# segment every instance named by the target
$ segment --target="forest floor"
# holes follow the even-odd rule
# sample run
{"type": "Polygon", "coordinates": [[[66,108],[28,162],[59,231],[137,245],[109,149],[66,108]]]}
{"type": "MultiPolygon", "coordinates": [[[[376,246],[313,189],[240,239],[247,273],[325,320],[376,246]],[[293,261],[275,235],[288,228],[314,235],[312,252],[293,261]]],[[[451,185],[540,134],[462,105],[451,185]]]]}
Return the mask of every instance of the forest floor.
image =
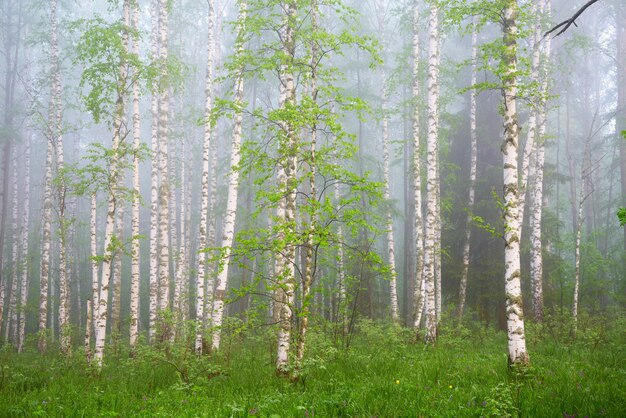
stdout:
{"type": "Polygon", "coordinates": [[[54,353],[41,356],[32,349],[19,356],[7,347],[0,352],[0,417],[93,417],[143,416],[149,417],[433,417],[626,417],[626,318],[607,321],[596,319],[581,322],[575,340],[562,322],[552,320],[543,325],[529,324],[527,334],[532,366],[524,370],[511,371],[507,366],[506,334],[474,323],[466,326],[443,328],[435,348],[413,343],[410,330],[368,321],[360,321],[348,349],[335,345],[330,331],[318,327],[311,335],[300,379],[293,381],[274,375],[275,340],[270,332],[245,336],[241,334],[225,336],[221,356],[194,356],[182,344],[162,351],[142,345],[132,359],[124,347],[108,351],[105,365],[100,374],[88,367],[79,349],[69,361],[54,353]]]}

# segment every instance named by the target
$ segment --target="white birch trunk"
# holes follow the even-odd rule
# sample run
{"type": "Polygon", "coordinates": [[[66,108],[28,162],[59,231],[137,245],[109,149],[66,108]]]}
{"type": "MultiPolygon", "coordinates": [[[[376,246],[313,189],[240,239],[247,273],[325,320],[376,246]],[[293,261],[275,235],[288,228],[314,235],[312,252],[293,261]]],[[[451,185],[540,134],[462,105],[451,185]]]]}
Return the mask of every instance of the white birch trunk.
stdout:
{"type": "MultiPolygon", "coordinates": [[[[296,191],[294,184],[297,164],[295,152],[297,134],[289,122],[284,121],[280,123],[282,131],[279,148],[279,166],[277,172],[279,188],[282,195],[276,212],[279,224],[277,240],[284,244],[284,250],[276,254],[276,265],[275,272],[278,276],[279,288],[278,307],[280,315],[280,324],[278,336],[277,361],[276,365],[278,374],[288,374],[288,368],[293,310],[295,279],[296,250],[295,245],[287,240],[287,236],[292,236],[295,232],[296,191]]],[[[282,35],[283,43],[282,47],[286,57],[293,57],[295,53],[293,19],[296,13],[296,4],[290,1],[285,10],[284,25],[282,35]]],[[[281,81],[281,100],[279,105],[283,108],[287,108],[295,105],[295,87],[292,69],[289,64],[283,64],[280,71],[281,81]]]]}
{"type": "Polygon", "coordinates": [[[38,327],[39,331],[38,346],[39,352],[46,351],[47,337],[46,331],[47,327],[49,274],[51,257],[50,255],[51,247],[51,223],[52,201],[52,182],[53,146],[52,141],[47,141],[46,161],[44,185],[42,224],[42,250],[40,273],[40,285],[39,314],[38,327]]]}
{"type": "Polygon", "coordinates": [[[84,343],[86,359],[88,364],[91,365],[92,358],[91,343],[91,339],[93,319],[92,308],[93,310],[92,300],[88,298],[86,306],[86,325],[84,339],[84,343]]]}
{"type": "MultiPolygon", "coordinates": [[[[139,151],[141,143],[141,122],[139,101],[140,97],[138,79],[133,80],[133,106],[132,110],[133,114],[132,118],[133,124],[133,146],[134,150],[133,161],[133,189],[131,221],[131,234],[132,238],[131,249],[131,276],[130,299],[130,322],[129,341],[132,349],[136,346],[139,330],[139,293],[140,271],[140,244],[139,240],[140,228],[140,201],[141,195],[139,169],[139,151]]],[[[139,10],[138,2],[133,2],[132,7],[132,26],[134,30],[138,30],[139,10]]],[[[139,39],[135,36],[132,43],[132,53],[139,57],[139,39]]]]}
{"type": "Polygon", "coordinates": [[[207,62],[205,82],[205,121],[202,151],[201,194],[200,202],[199,251],[197,261],[196,300],[196,327],[195,350],[197,354],[202,354],[202,345],[204,330],[203,326],[205,314],[205,293],[206,271],[207,266],[205,249],[208,245],[208,230],[209,182],[209,168],[210,150],[212,126],[211,122],[212,110],[213,68],[214,35],[215,27],[215,10],[213,0],[208,0],[208,29],[207,52],[207,62]]]}
{"type": "Polygon", "coordinates": [[[437,73],[438,27],[438,7],[434,3],[430,6],[429,29],[429,51],[428,74],[428,124],[427,147],[427,205],[425,251],[425,281],[426,303],[426,333],[425,338],[428,343],[435,343],[437,336],[437,314],[436,291],[435,263],[437,246],[436,241],[437,203],[437,147],[438,137],[437,104],[438,100],[437,89],[438,77],[437,73]]]}
{"type": "Polygon", "coordinates": [[[23,214],[22,216],[23,222],[21,236],[21,263],[22,267],[21,272],[20,309],[20,313],[18,335],[18,341],[17,348],[19,353],[23,352],[25,336],[26,312],[26,308],[28,299],[29,283],[29,249],[28,242],[30,227],[30,165],[31,143],[31,133],[27,136],[26,144],[24,166],[23,214]]]}
{"type": "Polygon", "coordinates": [[[416,265],[414,291],[415,307],[413,327],[416,334],[417,335],[421,321],[425,301],[424,246],[424,230],[422,210],[421,173],[420,140],[419,100],[420,96],[419,73],[419,32],[420,28],[419,15],[419,0],[414,0],[413,7],[413,37],[412,42],[413,64],[413,85],[412,89],[413,109],[413,171],[414,187],[413,192],[415,212],[414,227],[416,265]]]}
{"type": "MultiPolygon", "coordinates": [[[[127,70],[126,62],[121,61],[119,71],[119,81],[115,112],[113,124],[112,157],[110,169],[110,181],[107,212],[102,270],[102,278],[98,302],[95,332],[95,346],[94,359],[98,368],[102,367],[108,317],[108,296],[111,271],[111,264],[113,257],[112,242],[115,226],[115,218],[117,206],[117,190],[120,173],[118,158],[119,146],[123,128],[122,124],[124,115],[124,86],[126,82],[127,70]]],[[[130,0],[124,0],[123,13],[125,26],[130,24],[130,0]]],[[[126,51],[128,43],[128,34],[125,30],[122,34],[122,45],[126,51]]]]}
{"type": "Polygon", "coordinates": [[[585,220],[583,216],[583,210],[585,198],[582,196],[583,188],[581,187],[578,212],[578,222],[576,226],[575,245],[575,268],[573,304],[572,307],[573,328],[574,336],[577,332],[578,312],[579,299],[580,277],[580,251],[582,231],[582,227],[585,220]]]}
{"type": "MultiPolygon", "coordinates": [[[[121,328],[121,301],[122,271],[122,261],[123,251],[121,247],[115,249],[113,256],[113,291],[111,297],[111,325],[110,330],[115,339],[116,344],[120,336],[121,328]]],[[[124,242],[124,212],[125,210],[123,202],[116,201],[115,228],[115,236],[118,242],[124,242]]],[[[121,175],[117,184],[122,184],[125,182],[121,175]]]]}
{"type": "MultiPolygon", "coordinates": [[[[548,78],[549,74],[548,70],[551,42],[551,38],[547,37],[543,44],[540,89],[540,99],[538,117],[537,151],[535,169],[535,181],[533,189],[531,223],[531,279],[533,295],[533,310],[536,321],[540,322],[543,318],[543,274],[542,241],[541,231],[542,223],[543,191],[543,180],[544,172],[547,113],[548,78]]],[[[545,14],[549,15],[551,10],[551,5],[550,0],[545,0],[543,7],[545,14]]]]}
{"type": "MultiPolygon", "coordinates": [[[[221,328],[224,312],[224,302],[228,281],[229,261],[232,251],[232,246],[234,238],[240,171],[240,153],[243,122],[242,114],[243,110],[243,75],[244,67],[237,69],[235,84],[235,110],[231,149],[229,178],[226,208],[221,245],[221,255],[215,289],[212,318],[213,333],[212,338],[212,350],[219,350],[221,338],[221,328]]],[[[239,14],[237,28],[236,55],[241,56],[243,49],[246,13],[246,1],[239,1],[239,14]]]]}
{"type": "MultiPolygon", "coordinates": [[[[520,175],[519,206],[520,230],[519,235],[521,240],[526,204],[526,195],[528,187],[529,178],[534,174],[535,168],[536,145],[538,134],[538,120],[539,106],[531,105],[530,113],[528,122],[526,143],[522,157],[522,163],[520,175]]],[[[543,37],[542,32],[541,17],[543,10],[543,2],[546,0],[533,0],[532,8],[532,12],[536,19],[534,28],[533,45],[533,51],[531,61],[531,80],[539,83],[541,58],[541,42],[543,37]]]]}
{"type": "MultiPolygon", "coordinates": [[[[470,180],[465,233],[464,240],[462,262],[463,260],[463,267],[460,282],[457,314],[458,320],[462,319],[465,308],[468,274],[470,262],[470,250],[473,213],[475,200],[475,190],[477,170],[477,99],[478,93],[476,89],[472,89],[470,99],[470,180]]],[[[472,72],[470,85],[475,86],[477,82],[478,54],[478,30],[476,27],[476,21],[474,19],[472,33],[472,72]]]]}
{"type": "MultiPolygon", "coordinates": [[[[58,197],[59,233],[60,258],[59,265],[59,327],[61,339],[61,351],[68,355],[71,348],[69,314],[70,310],[69,281],[67,264],[68,260],[67,251],[67,233],[68,227],[65,217],[66,206],[65,201],[66,188],[63,177],[57,186],[58,197]]],[[[52,118],[51,122],[56,154],[56,168],[58,174],[63,172],[64,164],[64,154],[61,124],[62,113],[61,104],[61,87],[58,40],[57,0],[51,0],[51,52],[52,78],[51,107],[52,118]]]]}
{"type": "MultiPolygon", "coordinates": [[[[158,274],[159,282],[159,300],[158,309],[161,314],[169,308],[170,298],[169,292],[170,282],[169,223],[169,214],[171,194],[169,176],[168,128],[169,106],[169,86],[161,86],[162,90],[158,97],[158,135],[159,148],[158,161],[158,170],[160,174],[158,193],[159,213],[158,226],[159,244],[158,248],[159,254],[158,274]]],[[[167,1],[161,0],[159,7],[159,60],[162,66],[160,76],[166,80],[167,74],[165,63],[168,57],[168,45],[169,13],[167,1]]],[[[162,317],[159,332],[163,341],[168,340],[170,332],[162,317]]]]}
{"type": "Polygon", "coordinates": [[[520,264],[520,227],[519,208],[518,170],[517,166],[519,135],[519,129],[516,105],[517,85],[517,43],[518,31],[516,23],[516,18],[518,13],[517,0],[508,0],[504,9],[503,36],[504,47],[503,56],[505,71],[503,78],[505,140],[502,146],[503,160],[504,204],[505,276],[505,285],[509,364],[524,363],[530,362],[526,348],[520,279],[521,275],[520,264]]]}
{"type": "Polygon", "coordinates": [[[393,224],[393,219],[391,205],[389,168],[389,144],[388,123],[387,100],[388,91],[386,76],[383,70],[382,79],[382,89],[381,93],[382,99],[382,131],[383,153],[383,172],[384,194],[384,199],[390,206],[386,214],[386,236],[388,256],[388,263],[390,271],[390,295],[391,313],[393,321],[397,323],[399,320],[399,310],[397,290],[397,274],[395,266],[395,250],[393,224]]]}
{"type": "MultiPolygon", "coordinates": [[[[155,339],[157,324],[158,298],[159,292],[159,253],[158,249],[159,241],[159,231],[158,227],[159,213],[159,165],[158,161],[159,157],[158,127],[159,107],[158,94],[154,91],[151,98],[151,151],[152,155],[151,164],[150,224],[149,267],[149,282],[150,286],[149,313],[149,338],[152,343],[155,339]]],[[[152,0],[150,5],[151,25],[151,56],[154,61],[159,57],[158,33],[158,20],[159,0],[152,0]]]]}
{"type": "MultiPolygon", "coordinates": [[[[317,194],[315,178],[317,171],[316,153],[317,141],[317,126],[314,121],[311,128],[310,156],[309,171],[308,175],[309,179],[309,195],[308,199],[309,211],[309,223],[306,242],[305,265],[305,270],[302,282],[302,308],[300,314],[300,327],[296,355],[299,368],[304,355],[309,319],[313,299],[311,296],[311,287],[313,283],[315,271],[314,260],[314,236],[317,226],[317,213],[316,209],[317,201],[317,194]]],[[[318,48],[316,42],[311,42],[311,67],[310,96],[315,106],[317,103],[317,82],[318,48]]],[[[312,0],[311,5],[311,29],[314,34],[318,30],[317,23],[318,10],[317,0],[312,0]]]]}
{"type": "Polygon", "coordinates": [[[99,307],[99,293],[100,289],[99,270],[99,263],[96,258],[98,256],[97,245],[97,196],[95,191],[91,196],[90,217],[90,249],[92,278],[92,309],[94,312],[90,316],[92,323],[90,326],[92,333],[95,328],[95,317],[97,317],[97,310],[99,307]]]}
{"type": "Polygon", "coordinates": [[[12,224],[13,228],[12,235],[12,253],[11,268],[12,276],[11,285],[9,293],[7,319],[5,327],[5,341],[9,341],[9,337],[14,346],[17,346],[16,332],[17,318],[17,296],[19,276],[19,241],[20,223],[18,219],[18,174],[17,153],[16,151],[12,162],[13,180],[12,207],[12,224]]]}
{"type": "MultiPolygon", "coordinates": [[[[348,331],[348,307],[344,261],[344,251],[343,246],[344,236],[342,223],[339,223],[337,229],[338,242],[337,253],[337,260],[338,276],[339,282],[337,286],[339,290],[339,299],[336,304],[337,317],[341,319],[344,335],[347,335],[348,331]]],[[[339,207],[341,203],[340,194],[340,186],[337,182],[334,187],[334,196],[337,207],[339,207]]],[[[322,300],[322,306],[324,306],[323,298],[322,300]]],[[[338,318],[331,318],[335,320],[338,318]]],[[[332,312],[336,311],[331,309],[332,312]]]]}

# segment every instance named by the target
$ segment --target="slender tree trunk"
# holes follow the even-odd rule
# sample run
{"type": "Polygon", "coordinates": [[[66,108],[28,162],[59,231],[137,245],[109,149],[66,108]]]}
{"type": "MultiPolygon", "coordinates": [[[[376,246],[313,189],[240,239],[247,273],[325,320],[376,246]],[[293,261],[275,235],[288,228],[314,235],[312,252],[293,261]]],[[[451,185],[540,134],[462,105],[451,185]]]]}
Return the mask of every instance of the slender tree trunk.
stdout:
{"type": "MultiPolygon", "coordinates": [[[[522,156],[521,166],[521,170],[519,174],[519,200],[520,238],[521,241],[524,221],[524,217],[526,205],[526,196],[528,188],[529,178],[535,174],[536,154],[536,145],[538,134],[538,120],[540,109],[540,105],[531,105],[530,113],[528,122],[526,142],[522,156]]],[[[546,0],[533,0],[532,9],[533,13],[536,18],[534,29],[533,49],[531,61],[531,80],[538,83],[540,79],[540,73],[542,41],[542,31],[541,18],[543,11],[543,2],[546,0]]]]}
{"type": "Polygon", "coordinates": [[[93,311],[92,300],[88,298],[86,306],[86,324],[84,340],[85,353],[88,365],[91,365],[92,358],[91,343],[92,326],[93,322],[93,317],[92,313],[93,311]]]}
{"type": "MultiPolygon", "coordinates": [[[[95,334],[95,347],[94,358],[98,367],[102,366],[108,317],[108,297],[111,272],[111,264],[113,259],[112,242],[115,226],[115,218],[118,205],[118,198],[117,189],[119,185],[120,170],[119,163],[119,149],[122,133],[125,108],[125,88],[127,73],[126,63],[123,59],[120,63],[118,88],[113,122],[112,159],[110,166],[110,180],[106,223],[103,260],[102,265],[102,279],[99,296],[99,304],[97,311],[95,334]]],[[[130,0],[124,0],[123,12],[125,25],[128,26],[130,22],[130,0]]],[[[122,47],[127,50],[128,34],[125,30],[122,34],[122,47]]]]}
{"type": "Polygon", "coordinates": [[[429,30],[428,92],[428,127],[427,150],[427,206],[425,252],[425,279],[426,301],[426,333],[425,338],[427,342],[432,343],[436,342],[437,336],[437,314],[435,269],[437,248],[436,237],[438,217],[437,210],[437,182],[438,116],[437,112],[438,98],[438,71],[437,67],[438,41],[438,6],[433,2],[430,7],[429,30]]]}
{"type": "MultiPolygon", "coordinates": [[[[468,274],[470,263],[470,255],[472,223],[475,199],[475,191],[477,171],[477,99],[478,93],[476,89],[472,89],[470,97],[470,179],[466,223],[462,257],[463,263],[463,267],[461,275],[457,311],[457,317],[461,321],[465,309],[465,305],[467,289],[468,274]]],[[[474,19],[472,33],[472,71],[470,85],[475,86],[477,82],[478,53],[478,30],[476,26],[476,21],[474,19]]]]}
{"type": "Polygon", "coordinates": [[[97,316],[97,309],[99,309],[99,294],[100,290],[99,269],[99,263],[96,257],[98,256],[97,245],[97,195],[94,191],[91,196],[90,217],[90,251],[92,275],[92,293],[91,297],[92,301],[91,307],[94,312],[88,316],[91,318],[90,330],[95,330],[95,319],[97,316]]]}
{"type": "Polygon", "coordinates": [[[58,35],[57,0],[51,0],[51,50],[52,82],[50,110],[50,120],[52,136],[52,140],[55,145],[57,175],[60,175],[58,185],[56,186],[58,195],[59,237],[60,254],[59,269],[59,326],[61,338],[61,349],[66,355],[70,354],[71,345],[69,324],[70,310],[69,283],[67,261],[68,263],[67,240],[68,225],[65,217],[66,205],[65,200],[66,190],[65,181],[63,177],[64,161],[64,154],[61,125],[62,121],[61,88],[58,35]]]}
{"type": "MultiPolygon", "coordinates": [[[[394,322],[399,322],[399,310],[397,288],[397,274],[395,264],[395,250],[392,209],[391,207],[387,210],[386,217],[386,236],[388,255],[388,261],[390,272],[390,300],[392,318],[394,322]]],[[[391,206],[389,166],[389,144],[388,123],[387,100],[388,90],[386,77],[383,71],[382,90],[382,106],[383,164],[384,200],[391,206]]]]}
{"type": "MultiPolygon", "coordinates": [[[[168,310],[170,303],[170,261],[169,242],[170,220],[169,216],[171,193],[169,177],[168,127],[169,107],[169,88],[166,84],[160,86],[161,90],[158,96],[158,140],[159,144],[158,167],[160,178],[158,191],[159,213],[158,225],[159,243],[158,249],[159,255],[158,275],[159,281],[159,298],[158,311],[162,315],[168,310]]],[[[166,0],[161,0],[159,7],[159,61],[161,65],[161,76],[163,80],[167,80],[167,72],[169,17],[168,5],[166,0]]],[[[159,333],[161,338],[164,342],[169,339],[169,330],[164,318],[161,318],[159,333]]]]}
{"type": "Polygon", "coordinates": [[[509,364],[515,364],[520,363],[525,364],[529,362],[529,358],[526,348],[520,278],[521,274],[520,265],[520,232],[518,174],[517,161],[518,155],[519,127],[516,105],[517,85],[517,45],[518,29],[516,23],[518,12],[517,0],[507,0],[503,15],[503,37],[504,49],[502,59],[504,69],[503,80],[505,140],[502,146],[503,160],[504,202],[505,275],[505,284],[509,364]]]}
{"type": "Polygon", "coordinates": [[[46,333],[47,325],[48,303],[48,290],[50,263],[51,259],[50,253],[51,247],[51,223],[52,201],[52,172],[53,146],[52,142],[48,139],[47,144],[44,185],[42,221],[42,246],[40,274],[39,318],[38,323],[39,334],[38,345],[39,352],[43,353],[46,349],[47,337],[46,333]]]}
{"type": "MultiPolygon", "coordinates": [[[[131,276],[130,299],[130,346],[134,349],[136,345],[139,332],[139,293],[140,271],[140,243],[139,239],[140,229],[140,201],[141,195],[139,169],[139,155],[141,143],[141,124],[140,107],[139,103],[140,99],[138,75],[138,69],[136,68],[132,87],[133,93],[133,106],[132,110],[133,132],[133,147],[134,151],[133,160],[133,188],[131,222],[131,234],[132,238],[131,249],[131,276]]],[[[134,31],[138,30],[139,11],[138,2],[134,1],[132,4],[132,25],[134,31]]],[[[139,57],[139,40],[137,36],[134,36],[132,42],[132,53],[139,57]]]]}
{"type": "Polygon", "coordinates": [[[18,174],[17,151],[13,158],[12,164],[13,180],[12,213],[11,217],[13,229],[12,234],[12,242],[11,269],[12,275],[11,284],[8,301],[8,310],[6,318],[5,333],[5,341],[11,341],[17,347],[17,342],[15,337],[15,333],[10,331],[16,329],[17,319],[17,296],[19,276],[19,271],[18,267],[19,263],[18,257],[19,253],[18,249],[19,245],[20,222],[18,218],[18,174]]]}
{"type": "Polygon", "coordinates": [[[211,134],[213,126],[211,122],[212,114],[214,36],[215,26],[215,9],[213,0],[208,0],[208,26],[207,53],[207,62],[205,82],[205,116],[204,135],[202,149],[201,197],[200,202],[199,247],[199,251],[197,262],[196,299],[196,330],[195,349],[197,354],[201,354],[204,329],[204,320],[206,269],[207,265],[205,249],[208,245],[208,217],[209,195],[209,167],[211,134]]]}
{"type": "Polygon", "coordinates": [[[574,286],[573,305],[572,305],[573,331],[575,336],[577,331],[578,317],[579,296],[580,280],[580,252],[582,229],[583,224],[585,220],[583,213],[584,202],[588,196],[583,196],[583,190],[582,186],[581,189],[578,207],[578,215],[577,217],[578,221],[575,225],[576,228],[575,233],[575,269],[574,286]]]}
{"type": "MultiPolygon", "coordinates": [[[[295,232],[296,193],[296,172],[297,162],[296,158],[297,133],[289,121],[281,121],[281,134],[279,148],[279,159],[277,173],[279,187],[282,197],[277,210],[278,226],[278,233],[277,240],[283,244],[283,250],[276,255],[276,265],[275,272],[278,276],[279,288],[278,306],[280,314],[280,321],[276,367],[279,374],[288,374],[288,367],[292,324],[295,279],[294,267],[296,263],[296,256],[295,245],[290,241],[295,232]]],[[[293,73],[292,62],[295,55],[295,42],[293,20],[296,14],[296,4],[290,1],[286,6],[282,38],[285,61],[281,66],[280,74],[281,80],[281,94],[280,107],[287,110],[295,105],[295,82],[293,73]]]]}
{"type": "MultiPolygon", "coordinates": [[[[533,291],[533,310],[536,321],[541,322],[543,318],[543,273],[542,240],[541,232],[542,224],[543,192],[543,177],[544,173],[546,129],[547,119],[548,71],[548,61],[549,61],[551,38],[546,38],[543,48],[541,72],[540,77],[540,100],[538,114],[537,149],[535,169],[535,179],[532,198],[531,231],[531,280],[533,291]]],[[[551,7],[550,0],[545,0],[543,10],[546,15],[550,15],[551,7]]]]}
{"type": "MultiPolygon", "coordinates": [[[[311,287],[313,283],[317,267],[314,258],[314,237],[317,227],[317,194],[315,178],[317,171],[316,150],[317,144],[317,126],[315,122],[311,125],[311,133],[309,179],[309,195],[308,199],[309,221],[306,244],[305,263],[305,271],[302,283],[302,308],[300,314],[300,326],[296,356],[299,367],[304,356],[309,318],[313,301],[311,295],[311,287]]],[[[314,40],[311,44],[311,71],[310,90],[314,108],[317,104],[317,96],[318,92],[317,83],[317,76],[318,46],[314,40]]],[[[316,33],[318,26],[318,11],[317,0],[312,0],[311,5],[311,18],[312,32],[316,33]]]]}
{"type": "Polygon", "coordinates": [[[22,217],[23,221],[21,236],[21,279],[20,302],[20,313],[17,348],[19,353],[23,352],[25,336],[26,314],[26,308],[28,299],[29,283],[29,272],[30,262],[29,258],[30,254],[29,248],[30,216],[30,160],[32,134],[29,133],[26,141],[26,145],[24,161],[24,178],[23,201],[23,213],[22,217]]]}
{"type": "MultiPolygon", "coordinates": [[[[224,312],[224,302],[228,281],[229,263],[234,239],[239,183],[241,154],[240,154],[243,119],[242,113],[244,104],[243,77],[244,68],[240,67],[237,71],[235,82],[235,110],[231,149],[229,178],[225,216],[221,244],[221,258],[219,262],[218,274],[216,282],[213,306],[212,325],[214,329],[212,337],[212,350],[219,350],[221,338],[221,328],[224,312]]],[[[246,12],[246,2],[242,0],[239,4],[239,14],[237,27],[236,54],[242,56],[244,49],[244,39],[246,12]]]]}
{"type": "MultiPolygon", "coordinates": [[[[151,164],[150,227],[149,270],[150,297],[149,302],[149,337],[150,341],[154,342],[156,335],[159,288],[159,192],[159,157],[160,153],[159,148],[158,133],[159,101],[157,92],[153,92],[151,99],[151,151],[152,155],[151,164]]],[[[158,17],[159,5],[159,0],[152,0],[150,4],[151,24],[151,56],[154,61],[159,57],[158,17]]]]}
{"type": "Polygon", "coordinates": [[[413,64],[413,89],[412,93],[413,107],[413,170],[414,188],[413,192],[415,216],[414,221],[415,257],[414,308],[415,308],[413,325],[416,336],[421,322],[422,314],[425,302],[424,273],[424,229],[422,211],[421,174],[419,99],[420,98],[419,69],[419,32],[420,28],[419,15],[419,0],[414,0],[413,5],[413,37],[412,42],[413,64]]]}
{"type": "MultiPolygon", "coordinates": [[[[626,141],[622,135],[622,131],[626,131],[626,30],[623,29],[626,27],[626,13],[621,8],[616,14],[616,27],[622,29],[616,33],[617,45],[617,63],[616,67],[617,73],[618,108],[616,128],[617,132],[617,140],[619,144],[620,166],[621,192],[622,197],[621,202],[622,207],[626,207],[626,141]]],[[[626,254],[626,225],[623,226],[624,249],[626,254]]],[[[625,255],[623,267],[626,271],[626,257],[625,255]]]]}
{"type": "MultiPolygon", "coordinates": [[[[118,342],[121,332],[121,299],[122,277],[122,257],[124,253],[122,247],[117,247],[114,252],[113,257],[113,289],[111,297],[111,333],[114,337],[116,343],[118,342]]],[[[118,242],[124,242],[124,204],[118,200],[116,207],[115,222],[115,237],[118,242]]],[[[119,178],[119,184],[123,184],[124,180],[119,178]]]]}

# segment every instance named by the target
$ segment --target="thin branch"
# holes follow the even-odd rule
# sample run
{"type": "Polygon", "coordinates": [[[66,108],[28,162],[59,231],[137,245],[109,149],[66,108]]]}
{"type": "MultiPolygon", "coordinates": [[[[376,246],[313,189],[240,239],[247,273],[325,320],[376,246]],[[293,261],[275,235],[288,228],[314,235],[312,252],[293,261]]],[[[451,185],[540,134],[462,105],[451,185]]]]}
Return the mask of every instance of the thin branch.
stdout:
{"type": "Polygon", "coordinates": [[[600,0],[590,0],[584,5],[571,17],[558,24],[544,34],[543,39],[560,28],[563,27],[554,37],[555,38],[567,31],[571,25],[577,26],[575,22],[578,17],[589,7],[600,0]]]}

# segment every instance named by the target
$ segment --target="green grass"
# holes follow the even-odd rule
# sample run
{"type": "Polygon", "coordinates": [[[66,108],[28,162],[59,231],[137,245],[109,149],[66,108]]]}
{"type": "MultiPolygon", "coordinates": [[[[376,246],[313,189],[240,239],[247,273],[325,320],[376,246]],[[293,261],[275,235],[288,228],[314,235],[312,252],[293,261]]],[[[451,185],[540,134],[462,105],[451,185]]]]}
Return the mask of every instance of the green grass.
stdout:
{"type": "Polygon", "coordinates": [[[507,368],[506,334],[473,324],[469,327],[443,329],[436,348],[411,343],[410,331],[365,321],[361,322],[349,350],[335,347],[327,334],[317,330],[312,333],[301,378],[293,383],[274,374],[273,359],[275,344],[271,334],[226,338],[224,352],[218,357],[197,358],[180,347],[171,347],[169,354],[143,346],[132,359],[124,349],[108,353],[107,362],[100,375],[89,369],[78,351],[70,361],[55,354],[39,355],[32,351],[19,355],[6,348],[0,354],[0,417],[59,416],[229,417],[315,417],[355,416],[360,417],[440,417],[517,417],[617,417],[626,416],[626,322],[622,319],[605,326],[596,323],[581,329],[575,340],[555,325],[529,326],[528,341],[532,366],[526,370],[512,371],[507,368]]]}

